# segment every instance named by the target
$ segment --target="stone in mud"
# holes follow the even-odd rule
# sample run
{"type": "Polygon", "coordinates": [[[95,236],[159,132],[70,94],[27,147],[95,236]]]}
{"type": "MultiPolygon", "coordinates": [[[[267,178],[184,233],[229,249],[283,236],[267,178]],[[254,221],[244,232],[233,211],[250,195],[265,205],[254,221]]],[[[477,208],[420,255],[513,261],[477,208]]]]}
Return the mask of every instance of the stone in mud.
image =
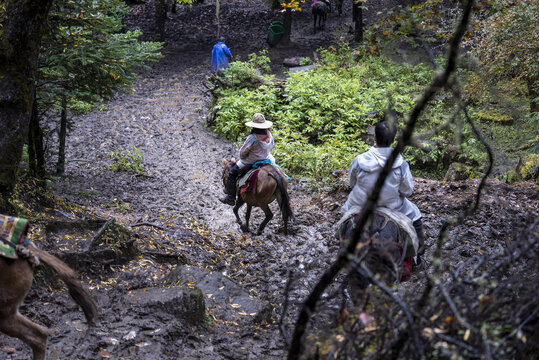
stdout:
{"type": "Polygon", "coordinates": [[[180,282],[180,284],[191,283],[195,284],[204,294],[207,307],[219,318],[228,321],[236,321],[239,317],[251,322],[257,324],[270,322],[273,308],[268,301],[255,298],[244,288],[229,278],[220,273],[189,266],[184,266],[172,270],[165,278],[165,283],[174,284],[180,282]]]}
{"type": "Polygon", "coordinates": [[[300,57],[293,57],[289,58],[285,58],[283,61],[283,65],[287,67],[294,67],[299,66],[302,60],[302,58],[300,57]]]}
{"type": "Polygon", "coordinates": [[[137,309],[144,309],[149,308],[149,312],[153,312],[157,309],[184,320],[188,323],[194,325],[203,321],[205,313],[205,303],[203,294],[201,290],[197,288],[172,287],[168,288],[155,287],[153,288],[146,288],[129,291],[125,300],[128,306],[132,306],[137,309]]]}

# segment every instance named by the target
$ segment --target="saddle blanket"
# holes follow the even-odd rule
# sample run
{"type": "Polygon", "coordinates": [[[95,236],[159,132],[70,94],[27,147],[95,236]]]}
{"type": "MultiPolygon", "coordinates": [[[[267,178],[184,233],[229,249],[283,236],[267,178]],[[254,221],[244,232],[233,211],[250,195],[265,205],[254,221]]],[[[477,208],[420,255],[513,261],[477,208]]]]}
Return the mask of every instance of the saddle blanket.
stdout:
{"type": "Polygon", "coordinates": [[[23,246],[28,246],[29,240],[26,236],[29,228],[29,223],[27,219],[9,216],[0,214],[0,256],[13,259],[17,259],[18,257],[16,250],[16,246],[24,242],[23,246]]]}
{"type": "Polygon", "coordinates": [[[259,169],[250,169],[244,176],[239,179],[238,184],[238,188],[240,189],[240,193],[242,194],[246,192],[256,193],[256,188],[257,180],[259,169]]]}

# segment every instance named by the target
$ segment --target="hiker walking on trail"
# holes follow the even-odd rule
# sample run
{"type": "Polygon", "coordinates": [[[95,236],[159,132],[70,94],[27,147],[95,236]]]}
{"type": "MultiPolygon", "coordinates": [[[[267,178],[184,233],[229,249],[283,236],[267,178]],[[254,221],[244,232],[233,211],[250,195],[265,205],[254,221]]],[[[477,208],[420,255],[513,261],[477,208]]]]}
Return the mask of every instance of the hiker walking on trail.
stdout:
{"type": "MultiPolygon", "coordinates": [[[[351,191],[347,200],[341,210],[342,215],[354,207],[361,208],[367,200],[368,194],[372,191],[379,174],[393,150],[390,146],[394,141],[397,129],[387,121],[381,121],[375,127],[375,145],[365,152],[357,156],[350,165],[349,176],[351,191]]],[[[385,207],[402,213],[412,220],[418,239],[419,244],[418,255],[422,255],[425,249],[423,228],[420,211],[416,205],[406,198],[413,193],[413,178],[408,164],[403,157],[399,154],[393,165],[392,169],[386,179],[379,198],[377,206],[385,207]]]]}
{"type": "Polygon", "coordinates": [[[232,55],[226,44],[224,42],[225,38],[221,36],[218,43],[215,44],[212,51],[211,65],[211,69],[212,73],[216,73],[217,74],[222,75],[223,71],[228,68],[228,63],[229,59],[232,59],[232,55]]]}
{"type": "Polygon", "coordinates": [[[228,174],[228,179],[226,192],[228,193],[218,199],[227,205],[234,205],[236,197],[236,180],[247,173],[255,162],[268,159],[273,163],[276,162],[271,154],[274,144],[274,139],[269,129],[272,125],[272,122],[265,119],[264,115],[260,113],[255,113],[250,121],[244,125],[252,128],[251,132],[240,149],[240,159],[230,170],[228,174]]]}

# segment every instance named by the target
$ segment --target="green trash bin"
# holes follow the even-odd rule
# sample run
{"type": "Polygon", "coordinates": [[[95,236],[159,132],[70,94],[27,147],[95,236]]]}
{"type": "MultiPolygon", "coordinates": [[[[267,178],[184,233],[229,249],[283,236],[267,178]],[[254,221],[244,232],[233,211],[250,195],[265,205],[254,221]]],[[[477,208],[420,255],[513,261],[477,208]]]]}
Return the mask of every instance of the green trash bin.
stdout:
{"type": "Polygon", "coordinates": [[[277,44],[281,39],[283,35],[284,31],[283,23],[280,21],[275,21],[270,24],[268,32],[267,40],[270,46],[273,46],[277,44]]]}

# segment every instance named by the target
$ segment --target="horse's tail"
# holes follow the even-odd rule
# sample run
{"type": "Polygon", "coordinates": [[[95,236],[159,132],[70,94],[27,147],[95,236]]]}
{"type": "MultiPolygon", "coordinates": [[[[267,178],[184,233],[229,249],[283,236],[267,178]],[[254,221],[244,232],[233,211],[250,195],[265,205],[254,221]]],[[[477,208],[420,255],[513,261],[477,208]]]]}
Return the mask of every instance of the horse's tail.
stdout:
{"type": "Polygon", "coordinates": [[[88,291],[84,289],[78,278],[78,274],[62,261],[56,257],[43,250],[39,249],[32,244],[28,247],[32,254],[38,257],[42,261],[55,270],[59,278],[64,281],[68,288],[70,294],[77,304],[81,307],[90,326],[95,326],[95,322],[97,319],[98,312],[96,302],[88,292],[88,291]]]}
{"type": "Polygon", "coordinates": [[[279,192],[281,200],[279,203],[281,212],[286,225],[289,218],[293,218],[293,213],[292,209],[290,205],[290,199],[285,185],[283,176],[281,175],[280,171],[276,171],[269,174],[276,180],[277,186],[277,191],[279,192]]]}

